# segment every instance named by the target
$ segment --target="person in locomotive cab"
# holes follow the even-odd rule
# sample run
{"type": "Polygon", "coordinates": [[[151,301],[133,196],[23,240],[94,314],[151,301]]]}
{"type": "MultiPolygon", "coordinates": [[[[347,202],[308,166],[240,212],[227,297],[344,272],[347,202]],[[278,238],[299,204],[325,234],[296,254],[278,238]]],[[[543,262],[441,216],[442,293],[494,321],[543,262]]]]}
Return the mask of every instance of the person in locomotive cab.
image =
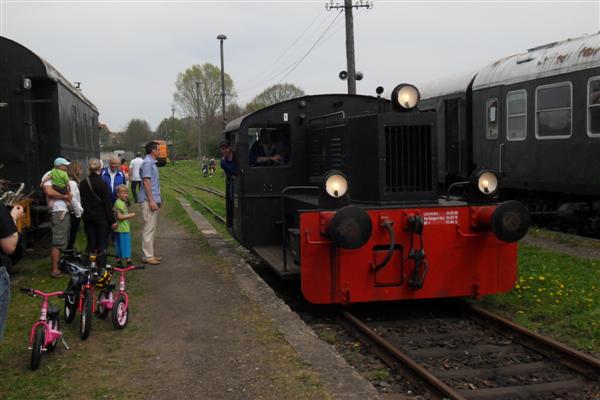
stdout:
{"type": "Polygon", "coordinates": [[[228,177],[236,175],[236,168],[235,155],[233,151],[230,146],[229,142],[226,140],[221,140],[219,144],[219,148],[221,153],[221,158],[220,165],[223,170],[228,177]]]}
{"type": "Polygon", "coordinates": [[[281,155],[277,151],[271,139],[269,132],[263,127],[259,132],[259,138],[252,146],[250,151],[249,160],[250,166],[268,166],[281,163],[282,159],[281,155]]]}
{"type": "Polygon", "coordinates": [[[224,139],[219,142],[219,146],[221,156],[220,165],[226,175],[226,197],[227,219],[226,223],[228,227],[232,225],[232,221],[231,217],[233,210],[234,186],[233,179],[237,173],[237,169],[234,150],[233,152],[228,141],[224,139]]]}

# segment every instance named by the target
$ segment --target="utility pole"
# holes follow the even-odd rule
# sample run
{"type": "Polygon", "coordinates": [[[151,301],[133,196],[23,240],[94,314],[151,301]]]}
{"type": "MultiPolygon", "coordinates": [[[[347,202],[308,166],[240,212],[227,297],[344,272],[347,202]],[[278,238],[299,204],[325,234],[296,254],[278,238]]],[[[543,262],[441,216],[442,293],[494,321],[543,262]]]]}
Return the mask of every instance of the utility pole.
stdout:
{"type": "Polygon", "coordinates": [[[222,106],[222,118],[223,128],[225,128],[226,122],[225,111],[226,113],[225,104],[225,94],[224,71],[224,60],[223,41],[227,39],[227,36],[223,34],[218,34],[217,38],[220,42],[220,48],[221,70],[221,84],[222,106]]]}
{"type": "Polygon", "coordinates": [[[347,71],[348,75],[347,79],[348,83],[348,94],[356,94],[356,72],[355,61],[354,38],[353,13],[353,8],[365,8],[369,9],[373,8],[373,0],[359,0],[355,2],[352,0],[345,0],[342,2],[331,0],[325,4],[326,10],[339,9],[344,9],[345,13],[346,39],[347,71]]]}
{"type": "Polygon", "coordinates": [[[200,81],[196,81],[196,89],[197,105],[196,103],[197,109],[198,131],[198,159],[201,160],[202,156],[202,141],[201,128],[200,107],[200,86],[201,82],[200,81]]]}
{"type": "Polygon", "coordinates": [[[173,153],[171,159],[172,157],[172,163],[175,164],[176,155],[175,138],[175,132],[174,125],[175,127],[174,116],[175,110],[176,110],[174,105],[171,106],[172,116],[172,127],[171,131],[172,141],[172,145],[173,153]]]}

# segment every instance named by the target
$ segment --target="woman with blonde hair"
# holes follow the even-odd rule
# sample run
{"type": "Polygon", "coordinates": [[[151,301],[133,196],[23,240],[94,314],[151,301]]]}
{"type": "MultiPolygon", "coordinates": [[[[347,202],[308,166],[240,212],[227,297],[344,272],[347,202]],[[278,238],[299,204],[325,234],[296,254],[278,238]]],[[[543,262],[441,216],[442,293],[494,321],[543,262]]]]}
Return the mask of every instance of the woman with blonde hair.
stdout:
{"type": "Polygon", "coordinates": [[[99,255],[105,252],[107,245],[109,228],[115,223],[115,217],[112,209],[112,205],[109,188],[99,174],[102,167],[102,162],[98,159],[93,158],[88,161],[89,172],[89,176],[80,183],[80,194],[84,211],[82,217],[84,224],[84,229],[87,239],[86,253],[99,255]]]}
{"type": "Polygon", "coordinates": [[[67,250],[71,250],[73,249],[80,223],[81,217],[83,213],[79,188],[79,182],[81,178],[82,168],[81,164],[75,161],[68,166],[67,173],[69,177],[69,186],[72,197],[71,203],[73,211],[70,222],[69,240],[67,246],[67,250]]]}

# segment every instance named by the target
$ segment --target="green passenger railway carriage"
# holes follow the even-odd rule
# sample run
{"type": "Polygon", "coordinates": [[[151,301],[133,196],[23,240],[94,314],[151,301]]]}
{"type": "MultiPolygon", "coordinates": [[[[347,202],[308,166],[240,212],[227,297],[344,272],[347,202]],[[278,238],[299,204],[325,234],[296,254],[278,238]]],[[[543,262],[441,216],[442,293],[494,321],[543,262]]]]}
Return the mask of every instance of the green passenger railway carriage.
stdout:
{"type": "Polygon", "coordinates": [[[498,171],[502,180],[503,198],[517,199],[527,204],[533,216],[564,229],[600,236],[600,114],[600,32],[531,48],[525,52],[501,58],[476,71],[472,71],[450,78],[431,81],[422,86],[423,99],[419,109],[436,111],[438,115],[438,172],[443,185],[464,180],[477,168],[487,167],[498,171]]]}
{"type": "Polygon", "coordinates": [[[84,96],[79,88],[73,85],[49,63],[22,45],[5,37],[0,37],[0,157],[1,163],[0,178],[15,182],[24,183],[27,191],[37,188],[42,174],[52,167],[53,161],[58,155],[84,163],[91,157],[99,157],[98,111],[95,105],[84,96]]]}

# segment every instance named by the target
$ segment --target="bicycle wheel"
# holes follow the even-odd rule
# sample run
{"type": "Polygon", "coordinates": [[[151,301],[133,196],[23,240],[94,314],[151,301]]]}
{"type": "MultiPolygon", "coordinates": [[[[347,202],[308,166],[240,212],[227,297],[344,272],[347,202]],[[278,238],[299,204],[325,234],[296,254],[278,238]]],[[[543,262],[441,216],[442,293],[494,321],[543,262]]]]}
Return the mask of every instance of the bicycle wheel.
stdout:
{"type": "Polygon", "coordinates": [[[106,290],[104,290],[99,293],[97,303],[97,314],[99,318],[104,319],[106,318],[110,310],[106,307],[102,305],[102,301],[103,301],[109,298],[109,294],[110,292],[106,290]]]}
{"type": "Polygon", "coordinates": [[[112,311],[112,321],[115,328],[119,329],[123,329],[127,325],[128,319],[128,309],[125,303],[125,298],[122,296],[114,303],[112,311]]]}
{"type": "Polygon", "coordinates": [[[44,346],[45,332],[43,326],[38,326],[35,331],[33,343],[32,350],[30,365],[31,370],[35,370],[39,367],[41,359],[43,344],[44,346]]]}
{"type": "Polygon", "coordinates": [[[83,308],[81,313],[80,326],[80,339],[85,340],[89,335],[91,330],[92,320],[92,294],[90,289],[85,289],[83,296],[83,308]]]}
{"type": "MultiPolygon", "coordinates": [[[[49,321],[50,328],[54,330],[60,331],[59,317],[57,317],[52,319],[49,321]]],[[[46,346],[47,351],[50,352],[54,351],[56,347],[57,341],[59,339],[56,339],[50,343],[46,346]]]]}
{"type": "MultiPolygon", "coordinates": [[[[74,295],[69,295],[65,296],[64,308],[65,322],[70,323],[74,320],[76,312],[78,298],[77,294],[72,294],[74,295]]],[[[67,293],[71,292],[76,293],[71,282],[69,282],[66,291],[67,293]]]]}

